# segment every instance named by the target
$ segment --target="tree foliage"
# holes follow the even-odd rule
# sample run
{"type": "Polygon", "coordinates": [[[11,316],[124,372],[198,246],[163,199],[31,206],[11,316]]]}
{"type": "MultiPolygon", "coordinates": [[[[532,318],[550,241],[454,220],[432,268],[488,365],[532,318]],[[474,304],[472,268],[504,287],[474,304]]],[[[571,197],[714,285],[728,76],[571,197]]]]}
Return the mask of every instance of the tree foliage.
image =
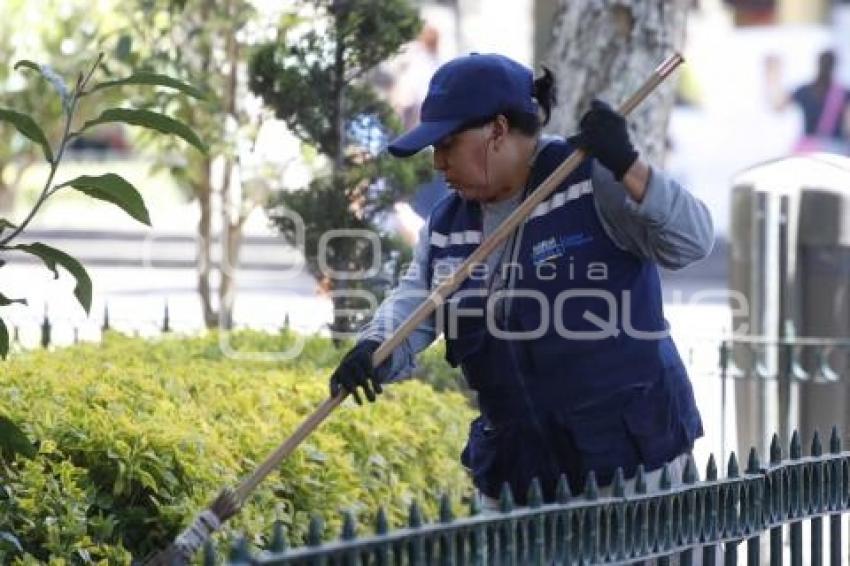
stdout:
{"type": "MultiPolygon", "coordinates": [[[[0,66],[0,106],[10,108],[29,117],[42,127],[47,138],[54,140],[61,136],[64,108],[53,86],[31,79],[39,67],[33,61],[48,65],[60,76],[76,72],[96,54],[102,38],[108,36],[111,22],[106,12],[91,9],[91,3],[86,0],[44,0],[37,3],[20,0],[5,0],[3,4],[3,17],[0,21],[0,59],[6,63],[0,66]],[[13,68],[12,63],[26,58],[29,64],[13,68]],[[45,18],[44,13],[56,14],[55,18],[45,18]]],[[[23,179],[28,169],[38,163],[42,156],[41,148],[28,142],[20,132],[9,121],[0,121],[0,210],[9,212],[13,207],[23,179]]],[[[105,104],[117,101],[117,93],[106,89],[97,96],[105,104]]]]}
{"type": "MultiPolygon", "coordinates": [[[[342,293],[334,296],[336,313],[332,331],[349,332],[359,323],[359,318],[341,314],[343,308],[352,308],[344,295],[347,289],[371,287],[369,280],[335,280],[319,268],[317,244],[322,234],[331,229],[356,229],[369,230],[381,234],[381,261],[400,246],[378,225],[391,205],[409,194],[431,171],[426,157],[421,156],[403,162],[390,159],[381,150],[389,137],[399,132],[400,124],[392,109],[369,82],[370,73],[416,35],[421,26],[415,7],[405,0],[378,1],[314,0],[302,23],[281,31],[278,40],[258,47],[250,62],[250,86],[301,141],[314,147],[329,160],[330,166],[324,175],[318,175],[306,189],[279,195],[273,204],[296,212],[307,224],[307,260],[317,278],[330,282],[332,288],[342,293]]],[[[374,248],[360,239],[336,238],[327,243],[326,264],[335,271],[361,272],[374,263],[374,248]]],[[[283,234],[291,238],[295,231],[291,217],[281,215],[276,221],[283,234]]]]}
{"type": "MultiPolygon", "coordinates": [[[[200,211],[198,226],[198,287],[204,319],[208,327],[231,326],[235,293],[235,268],[238,264],[243,225],[253,210],[266,203],[266,190],[247,190],[235,180],[241,158],[250,153],[263,117],[251,111],[252,94],[247,90],[245,60],[257,32],[273,25],[265,21],[250,2],[243,0],[133,0],[120,8],[127,19],[119,44],[125,65],[135,73],[172,75],[194,85],[206,95],[201,104],[166,90],[139,98],[139,104],[151,108],[167,108],[169,113],[187,124],[207,142],[209,149],[206,155],[185,154],[171,139],[147,138],[142,142],[154,149],[159,158],[158,168],[166,168],[179,187],[198,204],[200,211]],[[222,263],[215,265],[213,249],[216,235],[220,235],[222,263]],[[216,270],[220,284],[216,290],[212,283],[216,270]],[[218,202],[222,213],[218,219],[213,215],[218,202]]],[[[266,187],[261,181],[255,186],[266,187]]]]}

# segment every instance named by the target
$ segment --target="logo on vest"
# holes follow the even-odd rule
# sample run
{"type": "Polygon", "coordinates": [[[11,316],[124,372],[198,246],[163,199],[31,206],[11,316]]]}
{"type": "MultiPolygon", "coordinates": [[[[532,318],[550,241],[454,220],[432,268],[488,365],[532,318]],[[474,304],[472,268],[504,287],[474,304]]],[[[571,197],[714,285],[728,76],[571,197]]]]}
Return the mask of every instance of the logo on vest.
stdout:
{"type": "Polygon", "coordinates": [[[557,237],[552,237],[533,244],[532,249],[532,262],[536,266],[563,256],[568,248],[581,246],[592,241],[592,236],[586,235],[582,232],[570,235],[564,235],[557,237]]]}
{"type": "Polygon", "coordinates": [[[432,261],[432,272],[431,287],[434,288],[441,284],[452,275],[465,260],[464,257],[449,256],[436,259],[432,261]]]}

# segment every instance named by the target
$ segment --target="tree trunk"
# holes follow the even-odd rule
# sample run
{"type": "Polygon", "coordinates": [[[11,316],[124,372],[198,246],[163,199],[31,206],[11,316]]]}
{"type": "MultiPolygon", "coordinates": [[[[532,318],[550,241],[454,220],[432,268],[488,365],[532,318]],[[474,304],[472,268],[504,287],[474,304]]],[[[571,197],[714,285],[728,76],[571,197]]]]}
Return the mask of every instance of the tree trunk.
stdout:
{"type": "MultiPolygon", "coordinates": [[[[340,347],[344,338],[349,336],[354,329],[349,304],[351,300],[347,293],[350,285],[347,279],[332,280],[331,290],[337,292],[331,295],[333,310],[333,321],[330,327],[332,343],[338,348],[340,347]]],[[[339,250],[337,246],[330,244],[328,248],[336,248],[332,253],[335,259],[329,262],[335,271],[349,271],[352,267],[340,258],[345,258],[345,254],[339,250]]]]}
{"type": "Polygon", "coordinates": [[[234,259],[230,257],[230,241],[232,229],[232,212],[231,193],[232,175],[234,163],[232,157],[228,156],[225,159],[224,171],[221,192],[221,217],[222,221],[220,238],[221,258],[218,269],[219,275],[219,287],[218,291],[219,303],[219,323],[220,327],[228,329],[232,328],[232,310],[234,299],[233,295],[234,289],[236,265],[234,259]]]}
{"type": "MultiPolygon", "coordinates": [[[[232,193],[234,158],[228,154],[225,159],[224,175],[221,192],[222,235],[220,239],[221,251],[219,297],[219,326],[230,330],[233,326],[233,310],[235,302],[235,279],[238,262],[238,246],[241,239],[241,226],[238,205],[234,205],[232,193]]],[[[227,114],[237,119],[236,106],[237,77],[239,61],[239,48],[235,36],[235,32],[232,28],[226,39],[226,48],[227,58],[230,66],[224,103],[227,114]]],[[[229,1],[226,8],[228,14],[232,9],[229,1]]]]}
{"type": "Polygon", "coordinates": [[[211,256],[212,234],[212,193],[210,169],[211,169],[211,161],[206,158],[203,162],[202,178],[196,186],[195,191],[200,210],[200,217],[198,225],[197,244],[197,261],[198,291],[200,296],[204,323],[209,329],[218,326],[218,318],[211,302],[212,298],[210,280],[212,260],[211,256]]]}
{"type": "Polygon", "coordinates": [[[230,222],[224,228],[225,232],[222,237],[223,253],[221,269],[221,283],[219,292],[220,300],[219,314],[222,328],[233,328],[233,311],[235,303],[235,296],[236,270],[238,266],[242,239],[242,222],[230,222]]]}
{"type": "MultiPolygon", "coordinates": [[[[640,85],[663,59],[681,49],[684,41],[686,17],[693,0],[558,0],[559,8],[555,19],[551,44],[542,62],[555,73],[558,90],[558,104],[547,129],[551,132],[568,135],[576,131],[578,122],[594,97],[603,99],[616,107],[640,85]]],[[[648,162],[662,167],[666,144],[666,135],[669,116],[674,100],[676,79],[671,78],[658,88],[629,118],[630,130],[636,147],[648,162]]]]}
{"type": "MultiPolygon", "coordinates": [[[[346,140],[345,129],[345,46],[343,41],[344,33],[342,29],[342,13],[344,9],[341,5],[335,15],[336,39],[334,64],[335,78],[334,85],[335,95],[332,114],[336,133],[336,142],[332,173],[335,190],[345,194],[346,189],[345,182],[345,144],[346,140]]],[[[332,298],[334,312],[333,321],[330,328],[333,342],[338,348],[342,336],[349,331],[351,323],[350,315],[346,313],[347,297],[334,294],[332,298]]],[[[344,293],[348,287],[348,280],[331,280],[331,289],[344,293]]]]}
{"type": "MultiPolygon", "coordinates": [[[[207,328],[213,328],[218,326],[218,316],[212,304],[212,292],[210,279],[212,271],[212,199],[213,195],[212,180],[212,159],[204,158],[199,162],[200,172],[200,179],[195,187],[195,195],[198,201],[200,210],[200,217],[198,227],[197,273],[198,277],[198,290],[200,298],[204,322],[207,328]]],[[[208,42],[202,42],[200,51],[202,59],[201,67],[206,75],[212,71],[212,47],[208,42]]],[[[201,21],[207,21],[214,4],[213,0],[207,0],[201,4],[201,21]]]]}
{"type": "MultiPolygon", "coordinates": [[[[341,22],[342,16],[338,11],[335,16],[336,34],[336,41],[334,59],[335,82],[334,86],[335,96],[332,114],[336,132],[336,144],[333,165],[333,173],[335,181],[339,181],[343,174],[345,163],[345,118],[344,114],[345,94],[345,46],[343,41],[344,33],[341,22]]],[[[340,12],[344,9],[340,7],[340,12]]]]}
{"type": "Polygon", "coordinates": [[[3,168],[0,166],[0,214],[4,214],[12,212],[14,205],[14,192],[9,184],[5,183],[3,179],[3,168]]]}

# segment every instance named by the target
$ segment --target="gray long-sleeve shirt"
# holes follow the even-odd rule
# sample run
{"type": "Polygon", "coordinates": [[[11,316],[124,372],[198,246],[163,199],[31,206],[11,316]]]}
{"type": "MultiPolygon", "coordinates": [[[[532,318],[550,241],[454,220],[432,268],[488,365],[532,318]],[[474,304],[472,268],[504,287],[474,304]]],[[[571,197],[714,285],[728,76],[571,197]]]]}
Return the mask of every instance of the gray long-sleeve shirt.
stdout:
{"type": "MultiPolygon", "coordinates": [[[[633,200],[621,183],[617,182],[609,170],[593,161],[591,180],[597,214],[606,233],[617,246],[642,258],[649,259],[668,269],[680,269],[707,256],[712,247],[714,238],[711,216],[706,206],[677,183],[658,170],[652,168],[646,192],[640,204],[633,200]]],[[[371,320],[359,332],[358,339],[386,340],[425,299],[431,291],[428,279],[429,234],[427,221],[420,232],[412,262],[389,297],[382,302],[371,320]]],[[[378,376],[384,381],[397,380],[408,376],[415,368],[415,355],[430,345],[437,337],[436,319],[433,314],[410,334],[394,352],[390,361],[382,366],[378,376]]],[[[522,194],[496,203],[482,204],[482,238],[488,237],[519,204],[522,194]]],[[[489,273],[496,272],[504,243],[487,258],[489,273]]],[[[555,138],[542,138],[537,153],[555,138]]]]}

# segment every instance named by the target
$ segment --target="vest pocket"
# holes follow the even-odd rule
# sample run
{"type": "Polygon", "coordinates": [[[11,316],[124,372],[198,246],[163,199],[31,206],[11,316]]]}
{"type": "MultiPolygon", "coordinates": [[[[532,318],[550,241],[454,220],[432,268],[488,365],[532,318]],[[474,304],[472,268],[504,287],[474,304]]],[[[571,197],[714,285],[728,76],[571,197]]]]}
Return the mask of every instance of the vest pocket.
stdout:
{"type": "Polygon", "coordinates": [[[588,420],[573,419],[570,426],[574,443],[578,452],[578,475],[574,484],[582,487],[589,471],[594,471],[599,485],[606,485],[610,483],[617,467],[622,467],[627,475],[632,474],[639,460],[638,453],[634,442],[622,419],[615,415],[606,419],[588,420]]]}
{"type": "Polygon", "coordinates": [[[605,410],[601,409],[594,410],[592,416],[572,415],[568,421],[579,456],[582,483],[590,469],[595,472],[601,486],[610,482],[617,467],[622,467],[627,478],[635,473],[638,464],[643,464],[646,471],[654,470],[690,448],[690,443],[685,433],[685,425],[666,375],[648,387],[637,390],[617,408],[610,406],[605,410]]]}
{"type": "Polygon", "coordinates": [[[461,455],[461,463],[472,472],[474,485],[487,496],[498,499],[503,485],[506,481],[510,486],[516,503],[520,505],[526,504],[526,497],[532,480],[536,477],[542,482],[544,494],[553,495],[558,476],[556,472],[554,454],[549,453],[547,444],[529,423],[515,421],[511,423],[491,427],[485,417],[478,417],[471,424],[468,442],[461,455]]]}
{"type": "Polygon", "coordinates": [[[647,470],[656,468],[687,450],[690,444],[684,434],[684,425],[676,402],[665,377],[644,392],[636,396],[623,412],[623,419],[640,455],[640,460],[647,470]]]}

